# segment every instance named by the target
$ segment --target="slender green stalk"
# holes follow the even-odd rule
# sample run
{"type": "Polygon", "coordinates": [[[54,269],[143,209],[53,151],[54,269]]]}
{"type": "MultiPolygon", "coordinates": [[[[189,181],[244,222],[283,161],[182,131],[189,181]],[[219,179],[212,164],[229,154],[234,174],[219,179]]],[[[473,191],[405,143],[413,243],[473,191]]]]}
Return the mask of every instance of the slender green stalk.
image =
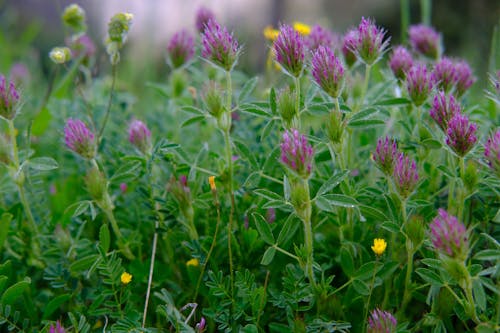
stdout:
{"type": "Polygon", "coordinates": [[[307,196],[304,202],[304,206],[301,210],[301,217],[303,221],[304,227],[304,242],[306,253],[306,265],[305,270],[311,284],[314,290],[316,290],[316,283],[313,270],[313,235],[311,219],[311,203],[310,196],[309,185],[307,180],[300,180],[303,182],[304,190],[307,196]]]}
{"type": "Polygon", "coordinates": [[[423,24],[427,25],[431,25],[432,4],[432,1],[430,0],[420,0],[421,12],[421,20],[423,24]]]}
{"type": "Polygon", "coordinates": [[[99,130],[97,142],[99,143],[101,139],[106,125],[108,120],[112,104],[113,97],[115,89],[117,72],[117,65],[112,65],[112,80],[110,93],[109,97],[106,111],[104,119],[100,130],[99,130]]]}
{"type": "Polygon", "coordinates": [[[457,197],[457,217],[460,221],[464,221],[464,217],[463,213],[465,204],[465,194],[466,190],[464,181],[465,175],[465,164],[464,157],[459,157],[459,177],[461,180],[461,186],[458,190],[457,197]]]}
{"type": "Polygon", "coordinates": [[[408,0],[401,0],[400,2],[401,12],[400,10],[401,20],[401,42],[402,44],[406,44],[407,38],[407,33],[409,25],[410,19],[410,1],[408,0]]]}
{"type": "Polygon", "coordinates": [[[299,130],[300,130],[301,125],[300,116],[300,93],[301,95],[300,86],[300,77],[295,77],[295,110],[295,116],[292,121],[295,121],[294,127],[299,130]]]}
{"type": "MultiPolygon", "coordinates": [[[[404,233],[406,240],[405,245],[406,243],[407,257],[407,264],[405,278],[405,286],[402,303],[401,309],[401,313],[404,313],[406,307],[411,299],[410,287],[411,283],[411,276],[413,269],[413,258],[415,249],[413,248],[413,244],[406,233],[404,233]]],[[[402,229],[407,225],[406,198],[401,201],[401,207],[403,220],[402,223],[402,229]]]]}
{"type": "Polygon", "coordinates": [[[273,244],[272,247],[276,249],[278,251],[296,260],[300,262],[300,258],[285,250],[281,248],[276,244],[273,244]]]}
{"type": "Polygon", "coordinates": [[[148,283],[145,302],[144,306],[143,315],[142,328],[144,328],[145,327],[148,309],[149,300],[151,288],[154,269],[156,252],[157,246],[158,233],[156,231],[158,228],[158,219],[155,224],[155,232],[153,238],[152,251],[151,256],[151,260],[148,279],[148,283]]]}
{"type": "Polygon", "coordinates": [[[467,268],[464,263],[461,264],[463,265],[462,269],[464,273],[465,281],[465,288],[463,288],[465,292],[468,304],[468,312],[470,311],[471,318],[475,323],[479,323],[480,321],[477,316],[475,305],[475,301],[474,301],[472,288],[473,288],[471,277],[469,272],[467,268]]]}
{"type": "Polygon", "coordinates": [[[371,69],[371,65],[366,64],[365,69],[365,73],[364,82],[361,93],[359,103],[360,103],[357,109],[357,111],[359,111],[363,105],[365,100],[365,96],[367,92],[370,78],[371,69]]]}
{"type": "MultiPolygon", "coordinates": [[[[368,322],[368,315],[370,304],[371,297],[373,292],[375,282],[376,270],[375,268],[373,271],[372,278],[370,284],[370,290],[367,301],[365,304],[364,321],[365,323],[368,322]]],[[[363,332],[366,332],[366,329],[367,325],[363,325],[363,332]]],[[[378,264],[378,261],[379,257],[377,256],[376,261],[378,264]]]]}

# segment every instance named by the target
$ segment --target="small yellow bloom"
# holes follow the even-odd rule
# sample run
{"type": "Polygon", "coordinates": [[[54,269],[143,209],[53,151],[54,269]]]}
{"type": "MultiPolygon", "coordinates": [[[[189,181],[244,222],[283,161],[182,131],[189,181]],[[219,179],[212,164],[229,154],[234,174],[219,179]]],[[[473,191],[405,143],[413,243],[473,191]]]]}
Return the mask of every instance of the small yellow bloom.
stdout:
{"type": "Polygon", "coordinates": [[[264,28],[263,33],[264,37],[268,40],[273,41],[277,38],[279,34],[279,30],[274,29],[272,26],[269,25],[264,28]]]}
{"type": "Polygon", "coordinates": [[[297,21],[293,23],[293,28],[300,34],[306,36],[310,34],[311,32],[311,26],[308,25],[300,22],[298,22],[297,21]]]}
{"type": "Polygon", "coordinates": [[[186,262],[186,266],[192,266],[196,267],[199,266],[199,260],[197,258],[194,258],[190,259],[190,260],[186,262]]]}
{"type": "Polygon", "coordinates": [[[216,191],[215,178],[215,176],[211,176],[207,179],[209,180],[210,187],[212,191],[216,191]]]}
{"type": "Polygon", "coordinates": [[[374,253],[378,256],[382,255],[386,249],[387,245],[386,241],[383,239],[375,238],[374,241],[373,246],[371,246],[372,249],[374,253]]]}
{"type": "Polygon", "coordinates": [[[121,282],[125,285],[126,285],[130,283],[132,279],[132,275],[126,272],[124,272],[123,274],[122,272],[121,278],[121,282]]]}

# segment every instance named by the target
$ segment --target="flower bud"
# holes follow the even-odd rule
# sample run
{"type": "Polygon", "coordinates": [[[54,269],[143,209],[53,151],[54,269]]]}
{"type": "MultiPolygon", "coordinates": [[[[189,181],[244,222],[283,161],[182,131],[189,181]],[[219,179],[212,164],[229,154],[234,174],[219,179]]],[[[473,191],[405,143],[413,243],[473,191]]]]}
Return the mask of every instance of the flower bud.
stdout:
{"type": "Polygon", "coordinates": [[[408,198],[409,196],[415,189],[419,179],[418,173],[415,161],[404,155],[404,153],[400,153],[395,161],[393,175],[393,179],[397,190],[400,196],[404,199],[408,198]]]}
{"type": "Polygon", "coordinates": [[[295,100],[296,92],[289,89],[289,87],[286,87],[279,92],[277,96],[277,108],[285,124],[285,127],[290,128],[292,124],[293,119],[298,116],[296,113],[296,109],[295,100]]]}
{"type": "Polygon", "coordinates": [[[233,33],[229,33],[226,27],[221,27],[217,21],[210,19],[206,25],[203,33],[202,34],[202,57],[225,70],[230,71],[236,63],[240,53],[240,48],[237,40],[233,35],[233,33]]]}
{"type": "Polygon", "coordinates": [[[66,332],[65,328],[61,325],[60,321],[58,320],[55,325],[51,325],[49,329],[49,333],[66,333],[66,332]]]}
{"type": "Polygon", "coordinates": [[[333,49],[334,45],[334,40],[339,37],[332,35],[334,34],[320,25],[316,23],[311,29],[310,34],[305,38],[305,42],[309,50],[313,52],[320,46],[324,46],[324,47],[333,49]]]}
{"type": "Polygon", "coordinates": [[[335,109],[329,113],[328,120],[326,126],[327,134],[328,138],[333,144],[337,144],[341,143],[345,127],[345,123],[342,118],[343,118],[343,113],[335,109]]]}
{"type": "Polygon", "coordinates": [[[85,177],[85,182],[87,190],[92,199],[96,201],[101,208],[106,206],[102,204],[107,202],[107,196],[108,198],[107,189],[107,181],[103,173],[99,170],[97,166],[93,165],[85,177]]]}
{"type": "Polygon", "coordinates": [[[425,235],[424,220],[419,216],[412,215],[404,226],[406,235],[407,234],[413,245],[413,249],[417,249],[418,246],[420,246],[424,239],[425,235]]]}
{"type": "Polygon", "coordinates": [[[108,24],[108,37],[111,42],[117,42],[121,47],[121,44],[125,43],[127,36],[129,30],[133,19],[133,15],[129,13],[118,13],[113,16],[108,24]]]}
{"type": "Polygon", "coordinates": [[[79,5],[75,4],[70,4],[72,5],[67,6],[64,11],[62,15],[62,20],[65,25],[68,26],[76,32],[78,33],[86,31],[87,27],[85,22],[86,20],[86,16],[85,12],[79,5]]]}
{"type": "Polygon", "coordinates": [[[151,133],[145,124],[139,120],[133,120],[130,124],[128,134],[129,132],[129,141],[140,151],[144,154],[148,154],[151,149],[151,143],[150,136],[151,138],[151,133]]]}
{"type": "Polygon", "coordinates": [[[70,118],[67,121],[64,130],[64,134],[66,146],[70,149],[86,159],[90,159],[94,158],[95,154],[95,148],[94,135],[87,127],[83,122],[78,119],[74,120],[70,118]]]}
{"type": "Polygon", "coordinates": [[[439,208],[438,214],[430,224],[431,238],[434,248],[440,253],[449,257],[465,260],[468,254],[468,241],[467,232],[464,224],[458,221],[456,217],[448,214],[445,210],[439,208]]]}
{"type": "Polygon", "coordinates": [[[446,143],[458,156],[462,157],[466,155],[473,147],[477,143],[477,138],[475,134],[478,126],[474,123],[469,123],[468,116],[457,113],[452,117],[448,123],[448,127],[446,133],[446,143]]]}
{"type": "Polygon", "coordinates": [[[410,44],[413,50],[423,55],[433,59],[438,59],[440,55],[441,51],[441,38],[440,34],[431,27],[422,24],[410,26],[408,33],[409,33],[409,38],[410,44]]]}
{"type": "Polygon", "coordinates": [[[201,333],[205,331],[206,325],[206,321],[204,317],[201,317],[200,322],[196,324],[195,329],[196,333],[201,333]]]}
{"type": "Polygon", "coordinates": [[[221,94],[221,90],[217,83],[210,81],[204,89],[203,98],[204,103],[207,110],[209,114],[213,116],[216,120],[220,119],[225,110],[224,103],[221,94]]]}
{"type": "Polygon", "coordinates": [[[396,332],[397,326],[397,321],[395,317],[389,312],[380,310],[381,309],[376,309],[371,312],[368,322],[367,333],[391,333],[396,332]]]}
{"type": "Polygon", "coordinates": [[[355,51],[357,47],[358,39],[358,31],[354,29],[349,31],[344,35],[341,50],[344,57],[345,63],[346,63],[348,67],[352,67],[356,61],[357,60],[357,56],[355,51]]]}
{"type": "Polygon", "coordinates": [[[9,81],[2,75],[0,73],[0,117],[4,118],[8,120],[12,120],[16,117],[20,96],[13,82],[9,80],[9,81]]]}
{"type": "Polygon", "coordinates": [[[69,48],[67,47],[55,47],[49,52],[49,56],[52,61],[57,64],[63,64],[67,62],[71,59],[71,52],[69,48]]]}
{"type": "Polygon", "coordinates": [[[193,56],[195,51],[194,38],[186,30],[182,30],[174,34],[167,46],[168,58],[170,63],[173,68],[178,68],[186,64],[193,56]]]}
{"type": "Polygon", "coordinates": [[[276,60],[289,75],[295,77],[300,77],[301,74],[304,67],[305,51],[305,46],[303,38],[298,32],[288,25],[282,25],[278,36],[274,42],[273,46],[273,50],[276,60]]]}
{"type": "Polygon", "coordinates": [[[333,98],[338,98],[343,88],[344,84],[345,69],[339,59],[335,56],[333,51],[329,48],[320,45],[317,50],[313,52],[312,61],[312,75],[316,83],[329,95],[333,98]]]}
{"type": "Polygon", "coordinates": [[[498,130],[488,138],[486,143],[484,146],[484,155],[486,159],[487,163],[492,171],[500,178],[500,130],[498,130]]]}
{"type": "Polygon", "coordinates": [[[400,80],[404,80],[406,77],[406,73],[413,65],[413,59],[409,51],[405,47],[401,46],[397,46],[393,51],[389,60],[389,66],[395,77],[400,80]]]}

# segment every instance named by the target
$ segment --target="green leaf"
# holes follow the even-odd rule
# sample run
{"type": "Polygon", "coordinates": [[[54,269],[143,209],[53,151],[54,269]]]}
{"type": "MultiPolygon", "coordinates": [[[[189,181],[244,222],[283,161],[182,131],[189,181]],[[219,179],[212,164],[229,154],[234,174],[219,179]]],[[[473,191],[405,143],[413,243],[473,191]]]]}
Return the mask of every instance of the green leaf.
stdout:
{"type": "Polygon", "coordinates": [[[426,148],[429,149],[441,149],[442,147],[442,145],[440,141],[431,138],[427,138],[427,139],[422,140],[421,144],[426,148]]]}
{"type": "Polygon", "coordinates": [[[269,98],[269,103],[271,110],[272,114],[277,114],[276,94],[275,91],[274,86],[272,89],[271,87],[269,98]]]}
{"type": "Polygon", "coordinates": [[[274,247],[269,247],[265,252],[261,261],[262,266],[263,265],[267,265],[271,263],[274,258],[276,251],[274,247]]]}
{"type": "Polygon", "coordinates": [[[246,82],[242,88],[240,93],[238,97],[238,103],[240,103],[248,98],[250,95],[254,90],[256,86],[258,81],[258,77],[254,77],[246,82]]]}
{"type": "Polygon", "coordinates": [[[354,273],[354,260],[351,253],[347,247],[343,246],[342,246],[340,250],[340,261],[341,267],[344,272],[347,276],[352,277],[354,273]]]}
{"type": "Polygon", "coordinates": [[[350,118],[349,123],[359,121],[375,116],[379,111],[379,109],[375,108],[367,108],[356,113],[350,118]]]}
{"type": "Polygon", "coordinates": [[[7,289],[3,294],[0,300],[0,303],[5,305],[8,304],[12,304],[20,297],[21,297],[24,292],[28,290],[31,284],[31,279],[27,277],[22,281],[18,282],[8,288],[7,289]]]}
{"type": "Polygon", "coordinates": [[[478,307],[483,311],[485,311],[486,310],[487,302],[486,296],[483,285],[482,286],[481,280],[477,279],[473,279],[472,283],[473,291],[473,298],[478,307]]]}
{"type": "Polygon", "coordinates": [[[405,98],[389,98],[391,99],[387,99],[376,102],[372,105],[379,106],[386,106],[403,105],[407,105],[411,103],[411,101],[405,98]]]}
{"type": "Polygon", "coordinates": [[[474,259],[478,260],[487,261],[496,261],[500,260],[500,250],[491,249],[487,249],[479,252],[474,256],[474,259]]]}
{"type": "Polygon", "coordinates": [[[66,302],[71,298],[71,294],[63,294],[56,297],[50,301],[44,306],[44,310],[42,319],[44,320],[49,319],[49,318],[60,306],[66,302]]]}
{"type": "Polygon", "coordinates": [[[8,277],[4,275],[1,275],[0,278],[0,293],[1,295],[3,291],[6,283],[8,281],[8,277]]]}
{"type": "Polygon", "coordinates": [[[271,245],[275,245],[275,240],[270,226],[269,224],[263,216],[257,213],[252,213],[256,226],[256,227],[259,232],[259,233],[264,241],[265,242],[271,245]]]}
{"type": "Polygon", "coordinates": [[[359,208],[363,216],[369,217],[375,220],[382,221],[387,220],[388,218],[383,212],[371,206],[359,205],[359,208]]]}
{"type": "Polygon", "coordinates": [[[205,120],[206,117],[203,115],[201,116],[196,116],[189,119],[185,121],[181,124],[181,128],[187,127],[188,126],[202,121],[205,120]]]}
{"type": "Polygon", "coordinates": [[[142,166],[142,161],[134,159],[135,160],[127,160],[122,163],[115,172],[111,178],[109,182],[116,183],[121,182],[138,177],[139,170],[142,166]]]}
{"type": "Polygon", "coordinates": [[[3,248],[3,246],[6,239],[8,235],[8,233],[10,229],[10,224],[12,220],[13,216],[12,214],[6,212],[1,215],[0,220],[0,252],[3,248]]]}
{"type": "Polygon", "coordinates": [[[168,98],[170,97],[168,92],[169,88],[168,85],[164,84],[157,83],[153,82],[147,82],[146,81],[145,86],[151,88],[162,96],[168,98]]]}
{"type": "Polygon", "coordinates": [[[417,268],[415,272],[425,281],[431,284],[432,285],[438,286],[442,286],[444,284],[440,276],[432,271],[428,269],[424,268],[417,268]]]}
{"type": "Polygon", "coordinates": [[[99,234],[99,246],[104,254],[105,254],[109,251],[110,243],[110,232],[108,227],[107,224],[103,224],[100,229],[99,234]]]}
{"type": "Polygon", "coordinates": [[[183,111],[185,111],[191,113],[200,115],[204,115],[205,114],[203,110],[199,108],[192,106],[184,106],[180,109],[183,111]]]}
{"type": "Polygon", "coordinates": [[[260,196],[269,200],[283,201],[283,198],[278,194],[274,192],[270,191],[266,189],[255,189],[254,192],[256,195],[260,196]]]}
{"type": "Polygon", "coordinates": [[[399,265],[399,263],[395,261],[387,261],[389,262],[385,262],[384,264],[377,274],[377,276],[381,278],[382,280],[386,280],[387,278],[391,277],[394,272],[398,269],[399,265]]]}
{"type": "Polygon", "coordinates": [[[370,293],[370,289],[368,285],[363,281],[361,280],[355,279],[352,281],[352,285],[356,292],[364,296],[368,296],[370,293]]]}
{"type": "Polygon", "coordinates": [[[295,234],[299,228],[301,224],[300,221],[296,220],[293,214],[292,215],[291,213],[285,222],[278,236],[277,240],[277,244],[286,244],[295,234]]]}
{"type": "Polygon", "coordinates": [[[270,114],[265,110],[253,104],[244,104],[239,107],[239,111],[266,118],[270,118],[273,116],[270,114]]]}
{"type": "Polygon", "coordinates": [[[363,129],[365,129],[384,125],[386,124],[386,120],[374,119],[361,119],[363,120],[353,121],[349,122],[348,126],[352,128],[363,129]]]}
{"type": "Polygon", "coordinates": [[[346,177],[349,173],[349,172],[350,171],[347,170],[339,172],[336,173],[325,182],[323,184],[318,190],[316,196],[320,196],[328,192],[329,192],[340,184],[346,177]]]}
{"type": "Polygon", "coordinates": [[[48,108],[47,107],[43,107],[43,109],[37,114],[33,120],[33,124],[31,128],[31,131],[32,135],[36,136],[40,136],[44,134],[49,127],[52,117],[50,112],[48,108]]]}
{"type": "Polygon", "coordinates": [[[261,133],[260,142],[262,142],[272,131],[276,122],[278,122],[274,119],[271,119],[265,126],[261,133]]]}
{"type": "Polygon", "coordinates": [[[353,277],[361,280],[365,280],[372,277],[380,269],[382,265],[377,262],[373,261],[364,264],[357,270],[353,276],[353,277]]]}
{"type": "Polygon", "coordinates": [[[36,170],[45,171],[53,170],[58,168],[58,163],[53,158],[47,157],[35,157],[37,158],[30,159],[29,162],[29,166],[32,168],[36,170]]]}
{"type": "Polygon", "coordinates": [[[357,206],[358,202],[353,198],[349,196],[341,194],[326,194],[320,197],[324,198],[330,205],[335,206],[339,206],[349,208],[353,208],[357,206]]]}
{"type": "Polygon", "coordinates": [[[444,165],[441,165],[437,166],[437,169],[443,172],[444,175],[451,179],[454,179],[456,175],[455,174],[455,173],[446,166],[444,165]]]}
{"type": "Polygon", "coordinates": [[[233,142],[238,152],[242,157],[244,159],[248,161],[251,165],[253,169],[259,169],[259,166],[257,161],[255,157],[248,147],[247,147],[245,143],[242,142],[237,140],[233,140],[233,142]]]}
{"type": "Polygon", "coordinates": [[[96,254],[92,255],[89,255],[85,257],[75,261],[70,265],[69,269],[72,274],[77,275],[87,270],[98,260],[99,260],[100,256],[96,254]]]}
{"type": "Polygon", "coordinates": [[[400,228],[398,224],[394,222],[390,221],[387,221],[381,224],[381,228],[387,230],[392,233],[396,233],[400,232],[400,228]]]}

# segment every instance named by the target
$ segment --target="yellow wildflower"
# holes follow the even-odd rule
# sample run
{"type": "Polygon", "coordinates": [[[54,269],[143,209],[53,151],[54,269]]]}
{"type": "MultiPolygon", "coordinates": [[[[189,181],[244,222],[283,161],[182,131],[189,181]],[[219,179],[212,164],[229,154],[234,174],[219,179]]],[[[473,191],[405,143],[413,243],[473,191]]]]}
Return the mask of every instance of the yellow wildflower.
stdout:
{"type": "Polygon", "coordinates": [[[293,28],[300,34],[306,36],[310,34],[311,32],[311,26],[308,25],[301,22],[297,22],[297,21],[293,23],[293,28]]]}
{"type": "Polygon", "coordinates": [[[215,176],[211,176],[207,179],[209,180],[210,187],[212,191],[216,191],[215,178],[215,176]]]}
{"type": "Polygon", "coordinates": [[[196,267],[199,266],[199,260],[197,258],[194,258],[190,259],[190,260],[186,262],[186,266],[192,266],[196,267]]]}
{"type": "Polygon", "coordinates": [[[132,275],[126,272],[125,272],[121,274],[121,282],[125,285],[129,284],[130,283],[132,279],[132,275]]]}
{"type": "Polygon", "coordinates": [[[383,239],[375,238],[372,246],[371,247],[374,253],[378,256],[382,255],[385,252],[387,245],[386,241],[383,239]]]}
{"type": "Polygon", "coordinates": [[[272,26],[269,25],[264,28],[263,33],[264,37],[268,40],[273,41],[277,38],[279,34],[279,30],[274,29],[272,26]]]}

